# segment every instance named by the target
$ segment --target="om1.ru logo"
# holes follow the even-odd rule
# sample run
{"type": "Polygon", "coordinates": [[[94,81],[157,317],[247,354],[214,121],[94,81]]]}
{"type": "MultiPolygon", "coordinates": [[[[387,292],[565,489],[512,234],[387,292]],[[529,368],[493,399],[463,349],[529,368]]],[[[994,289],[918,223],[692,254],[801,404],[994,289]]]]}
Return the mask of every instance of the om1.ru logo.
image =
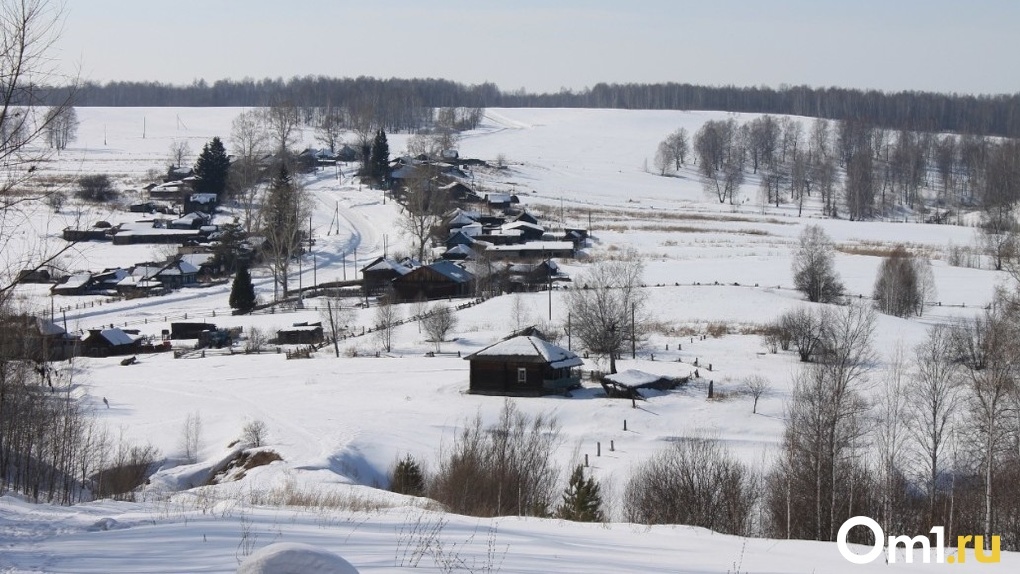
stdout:
{"type": "MultiPolygon", "coordinates": [[[[837,547],[841,555],[847,560],[855,564],[867,564],[878,558],[883,550],[884,533],[880,525],[874,520],[865,516],[856,516],[843,523],[837,534],[837,547]],[[850,529],[856,526],[868,527],[873,533],[875,542],[871,550],[864,554],[857,554],[849,550],[847,539],[850,529]]],[[[935,563],[965,563],[967,545],[972,543],[975,559],[980,563],[1000,563],[1000,536],[996,535],[992,536],[991,550],[988,554],[984,549],[984,535],[963,535],[957,537],[957,555],[945,556],[945,541],[944,526],[935,526],[929,532],[935,535],[935,563]]],[[[895,563],[897,559],[897,546],[902,545],[905,551],[905,563],[913,563],[913,549],[920,547],[924,563],[931,563],[931,544],[927,535],[919,535],[912,538],[905,535],[888,537],[887,556],[888,563],[895,563]]]]}

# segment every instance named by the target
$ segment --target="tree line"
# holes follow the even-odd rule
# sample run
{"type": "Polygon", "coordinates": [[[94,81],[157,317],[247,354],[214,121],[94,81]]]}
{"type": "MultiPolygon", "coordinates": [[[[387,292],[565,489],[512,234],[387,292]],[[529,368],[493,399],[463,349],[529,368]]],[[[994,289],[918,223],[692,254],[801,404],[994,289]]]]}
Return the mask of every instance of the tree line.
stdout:
{"type": "Polygon", "coordinates": [[[800,215],[808,198],[818,199],[823,215],[861,220],[907,211],[923,215],[936,224],[960,220],[962,211],[978,211],[985,242],[998,270],[1015,245],[1016,222],[1012,212],[1020,198],[1020,145],[1017,140],[973,135],[940,134],[890,129],[855,120],[830,121],[818,118],[806,124],[792,117],[764,115],[742,123],[733,118],[707,121],[692,135],[682,127],[659,142],[653,163],[658,173],[666,177],[687,168],[697,171],[707,195],[732,204],[746,201],[741,195],[748,180],[757,183],[757,199],[761,205],[794,205],[800,215]]]}
{"type": "MultiPolygon", "coordinates": [[[[530,93],[523,90],[502,91],[493,83],[469,85],[442,79],[381,79],[372,77],[342,78],[308,76],[285,79],[198,80],[186,86],[157,82],[131,82],[85,83],[75,92],[78,106],[138,106],[255,107],[286,100],[307,108],[347,105],[357,108],[369,105],[378,109],[384,127],[392,132],[416,125],[416,119],[425,109],[444,107],[547,107],[723,111],[791,115],[861,122],[891,130],[964,133],[1011,137],[1020,137],[1020,94],[982,95],[912,91],[889,92],[831,87],[790,86],[768,87],[703,86],[684,83],[630,84],[600,83],[579,91],[564,90],[554,93],[530,93]]],[[[51,99],[67,96],[64,89],[51,89],[51,99]]]]}

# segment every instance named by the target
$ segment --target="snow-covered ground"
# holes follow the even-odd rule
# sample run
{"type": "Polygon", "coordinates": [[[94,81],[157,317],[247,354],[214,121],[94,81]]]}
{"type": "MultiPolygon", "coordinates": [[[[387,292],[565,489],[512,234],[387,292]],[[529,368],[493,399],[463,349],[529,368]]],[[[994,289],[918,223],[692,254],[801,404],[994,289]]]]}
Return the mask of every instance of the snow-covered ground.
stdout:
{"type": "MultiPolygon", "coordinates": [[[[769,466],[781,438],[784,407],[798,363],[792,353],[767,354],[758,336],[741,333],[805,302],[792,288],[791,252],[805,223],[819,223],[843,247],[836,264],[851,294],[869,294],[881,259],[852,253],[854,248],[907,242],[932,254],[940,305],[914,320],[880,316],[875,346],[883,355],[920,341],[928,325],[975,314],[1007,278],[992,271],[948,266],[945,247],[974,245],[974,228],[898,222],[852,222],[821,219],[814,204],[799,218],[794,207],[760,208],[750,181],[738,206],[723,205],[704,195],[693,167],[667,178],[646,171],[658,142],[681,125],[693,134],[704,121],[733,114],[659,111],[488,109],[483,126],[462,138],[460,155],[490,160],[504,154],[511,168],[473,172],[475,184],[490,190],[511,190],[548,223],[592,228],[595,240],[587,256],[594,258],[631,248],[643,257],[649,302],[658,326],[632,359],[627,353],[617,366],[668,375],[689,376],[698,362],[702,378],[675,392],[655,393],[635,408],[627,401],[605,399],[595,385],[566,397],[513,399],[524,413],[553,415],[562,430],[557,458],[564,475],[588,454],[592,474],[604,484],[612,522],[600,526],[529,518],[474,519],[421,509],[423,502],[379,491],[391,466],[407,453],[430,462],[472,418],[494,421],[505,399],[467,394],[468,363],[459,358],[494,342],[521,324],[566,321],[565,292],[522,295],[526,318],[516,318],[512,297],[499,297],[457,312],[459,324],[440,357],[425,356],[433,347],[413,321],[396,328],[393,351],[376,356],[381,346],[369,336],[346,339],[339,359],[327,348],[307,360],[287,360],[283,354],[151,355],[126,368],[116,359],[79,359],[62,367],[73,379],[75,391],[114,434],[137,444],[153,444],[168,458],[138,503],[104,501],[67,508],[28,504],[10,495],[0,498],[0,572],[231,572],[250,553],[273,542],[306,543],[337,553],[363,572],[448,571],[439,555],[470,571],[541,572],[840,572],[854,569],[829,543],[737,538],[685,526],[651,528],[624,523],[618,499],[632,469],[679,436],[713,436],[757,469],[769,466]],[[240,482],[200,487],[200,476],[225,458],[249,421],[265,422],[268,445],[284,460],[251,470],[240,482]],[[349,501],[345,510],[284,507],[255,503],[282,491],[337,493],[349,501]],[[197,465],[180,464],[182,427],[197,416],[202,422],[197,465]],[[750,374],[766,375],[774,386],[751,413],[751,399],[740,392],[740,382],[750,374]],[[443,552],[421,554],[415,549],[431,528],[443,552]],[[711,322],[727,324],[728,335],[699,338],[711,322]],[[723,400],[705,400],[709,379],[723,400]]],[[[196,154],[212,136],[221,135],[230,151],[229,124],[240,109],[82,109],[79,141],[42,169],[42,176],[109,173],[124,187],[139,187],[149,170],[164,167],[170,142],[186,139],[196,154]]],[[[303,284],[356,277],[356,269],[384,252],[409,252],[410,240],[397,230],[398,206],[351,178],[352,164],[340,181],[332,169],[313,174],[304,182],[315,204],[312,226],[318,243],[303,264],[303,284]]],[[[321,318],[317,310],[232,317],[227,304],[229,285],[183,290],[161,298],[122,301],[48,296],[46,290],[27,285],[21,292],[31,307],[61,309],[70,330],[116,324],[154,335],[185,316],[229,327],[272,329],[321,318]]],[[[165,247],[79,244],[60,260],[67,269],[102,269],[162,257],[165,247]]],[[[21,244],[58,247],[60,229],[76,218],[131,221],[135,213],[81,213],[68,204],[55,216],[39,209],[21,244]]],[[[257,291],[267,297],[273,290],[267,274],[256,272],[257,291]]],[[[391,153],[401,153],[407,136],[390,135],[391,153]]],[[[359,310],[355,325],[370,325],[374,309],[359,310]]],[[[1019,557],[1006,553],[996,571],[1020,564],[1019,557]]],[[[569,274],[583,272],[584,261],[563,261],[569,274]]]]}

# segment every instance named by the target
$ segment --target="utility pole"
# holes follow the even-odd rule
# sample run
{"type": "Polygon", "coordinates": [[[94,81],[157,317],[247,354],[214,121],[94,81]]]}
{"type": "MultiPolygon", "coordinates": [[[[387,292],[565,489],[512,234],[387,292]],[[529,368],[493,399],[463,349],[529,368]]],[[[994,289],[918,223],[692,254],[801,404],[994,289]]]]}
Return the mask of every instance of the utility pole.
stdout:
{"type": "Polygon", "coordinates": [[[632,339],[632,359],[636,359],[636,328],[635,323],[636,307],[636,303],[632,303],[632,319],[631,323],[632,339]]]}

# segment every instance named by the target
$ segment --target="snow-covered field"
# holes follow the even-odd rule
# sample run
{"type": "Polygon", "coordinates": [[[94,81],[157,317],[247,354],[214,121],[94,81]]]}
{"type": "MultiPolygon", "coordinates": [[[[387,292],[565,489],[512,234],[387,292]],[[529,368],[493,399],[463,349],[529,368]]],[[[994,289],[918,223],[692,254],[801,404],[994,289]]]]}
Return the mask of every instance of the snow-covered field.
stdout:
{"type": "MultiPolygon", "coordinates": [[[[425,529],[434,528],[446,556],[460,560],[462,571],[547,572],[840,572],[854,569],[830,543],[737,538],[685,526],[651,528],[624,523],[618,499],[631,471],[678,436],[713,436],[754,467],[765,469],[776,454],[796,356],[766,353],[758,336],[739,333],[806,302],[792,289],[791,252],[805,223],[819,223],[845,249],[907,242],[930,253],[941,305],[912,320],[880,316],[875,346],[885,357],[901,343],[909,349],[922,338],[928,325],[975,314],[1007,278],[992,271],[949,266],[943,254],[948,245],[974,245],[974,228],[898,222],[854,222],[821,219],[814,204],[798,219],[795,208],[759,206],[753,179],[744,185],[744,202],[730,207],[704,195],[693,167],[663,178],[646,170],[658,142],[681,125],[693,134],[703,122],[732,114],[657,111],[488,109],[483,126],[462,138],[460,155],[490,160],[504,154],[511,169],[475,171],[474,183],[490,190],[511,190],[549,223],[593,228],[590,258],[632,248],[644,259],[650,306],[662,327],[617,367],[688,376],[699,361],[702,377],[679,391],[655,394],[633,409],[628,401],[605,399],[595,386],[566,397],[513,399],[523,412],[552,414],[562,430],[557,455],[563,474],[588,455],[593,475],[604,484],[612,523],[593,525],[527,518],[481,520],[423,510],[420,502],[371,488],[385,483],[389,468],[406,453],[430,462],[474,416],[493,421],[505,399],[466,394],[469,364],[458,358],[496,341],[518,325],[511,296],[499,297],[458,312],[459,323],[442,356],[425,357],[434,348],[412,321],[397,328],[392,352],[375,357],[380,345],[368,335],[343,341],[341,359],[325,348],[308,360],[289,360],[277,354],[140,355],[138,364],[123,368],[118,359],[77,359],[72,373],[75,389],[112,433],[136,444],[153,444],[168,458],[138,503],[104,501],[67,508],[33,505],[11,496],[0,497],[0,572],[232,572],[249,553],[273,542],[303,542],[340,554],[362,572],[451,571],[431,554],[423,557],[415,549],[425,529]],[[246,423],[257,420],[267,424],[269,445],[284,461],[253,469],[239,482],[199,487],[203,473],[226,457],[246,423]],[[336,493],[349,499],[349,510],[330,510],[253,504],[260,494],[280,492],[336,493]],[[180,465],[182,426],[195,415],[202,420],[198,464],[180,465]],[[739,383],[750,374],[765,374],[774,385],[753,414],[739,383]],[[690,336],[713,323],[726,323],[730,333],[719,338],[690,336]],[[706,401],[708,379],[726,399],[706,401]]],[[[126,188],[145,184],[147,170],[164,167],[171,141],[186,139],[196,154],[212,136],[221,135],[230,151],[230,122],[241,109],[82,109],[79,140],[41,170],[44,177],[108,172],[126,188]]],[[[351,165],[341,183],[331,169],[310,176],[305,183],[316,207],[312,224],[318,243],[303,265],[304,284],[355,277],[355,270],[384,252],[409,252],[410,241],[397,231],[398,206],[350,178],[351,165]]],[[[110,302],[97,298],[53,298],[36,286],[22,289],[27,306],[64,309],[69,330],[116,324],[155,334],[186,315],[229,327],[272,329],[320,317],[316,310],[238,317],[228,315],[229,285],[183,290],[162,298],[110,302]]],[[[60,260],[67,269],[103,269],[161,257],[165,247],[83,244],[60,260]]],[[[68,204],[56,215],[39,209],[20,245],[59,246],[59,229],[80,217],[129,222],[135,213],[80,213],[68,204]]],[[[840,252],[837,266],[851,294],[870,294],[880,258],[840,252]]],[[[523,295],[528,322],[566,322],[565,293],[523,295]]],[[[273,292],[268,275],[256,273],[256,289],[267,297],[273,292]]],[[[977,570],[1016,569],[1020,557],[1006,553],[1001,565],[977,570]]],[[[390,135],[391,153],[402,152],[406,135],[390,135]]],[[[360,310],[355,324],[370,325],[374,309],[360,310]]],[[[585,262],[563,261],[569,274],[583,272],[585,262]]],[[[888,568],[914,570],[933,566],[896,564],[888,568]]]]}

